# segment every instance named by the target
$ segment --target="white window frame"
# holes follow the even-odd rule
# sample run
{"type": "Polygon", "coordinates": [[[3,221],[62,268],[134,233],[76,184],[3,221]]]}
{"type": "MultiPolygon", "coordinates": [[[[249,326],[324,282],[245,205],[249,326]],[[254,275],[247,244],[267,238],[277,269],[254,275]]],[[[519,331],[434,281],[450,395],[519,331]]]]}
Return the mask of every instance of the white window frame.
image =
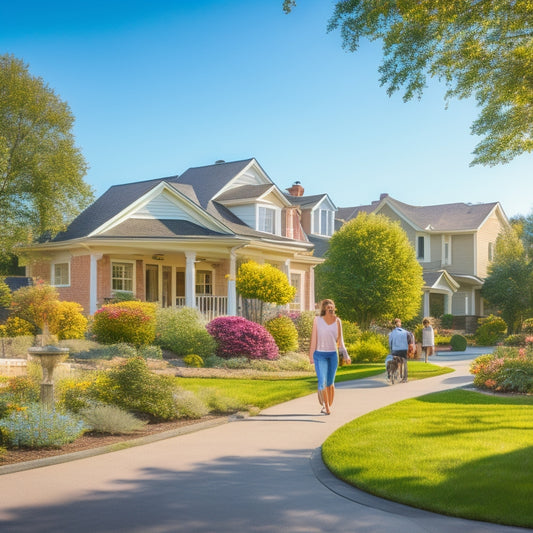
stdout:
{"type": "Polygon", "coordinates": [[[430,238],[428,234],[416,233],[416,257],[418,261],[422,263],[426,263],[431,261],[430,246],[430,238]],[[419,248],[419,241],[422,237],[424,244],[424,254],[421,258],[419,248]]]}
{"type": "Polygon", "coordinates": [[[209,269],[202,268],[195,271],[195,294],[199,296],[213,296],[214,294],[215,279],[214,278],[214,271],[209,269]],[[205,277],[201,284],[199,282],[199,274],[208,274],[210,277],[210,282],[208,283],[205,282],[205,277]],[[205,288],[210,285],[211,292],[205,292],[205,288]],[[201,293],[198,289],[200,287],[204,288],[201,293]]]}
{"type": "Polygon", "coordinates": [[[268,206],[259,205],[257,212],[258,213],[257,226],[258,231],[259,231],[271,234],[276,234],[277,224],[277,213],[275,208],[268,206]],[[267,218],[267,212],[271,217],[271,228],[268,228],[266,224],[267,218]]]}
{"type": "Polygon", "coordinates": [[[295,297],[291,303],[290,301],[289,308],[295,311],[300,311],[304,310],[304,289],[305,271],[295,270],[291,270],[289,274],[289,281],[291,285],[296,288],[296,292],[295,297]],[[293,276],[297,277],[297,280],[293,279],[293,276]],[[296,281],[297,285],[294,283],[296,281]]]}
{"type": "Polygon", "coordinates": [[[315,209],[312,219],[313,223],[312,233],[316,235],[327,236],[332,236],[334,231],[334,211],[330,209],[315,209]]]}
{"type": "Polygon", "coordinates": [[[488,261],[490,262],[494,261],[494,253],[495,247],[494,242],[489,242],[488,245],[488,261]]]}
{"type": "Polygon", "coordinates": [[[127,260],[111,259],[110,264],[111,285],[111,289],[112,293],[117,293],[126,292],[131,293],[135,295],[136,291],[136,261],[127,260]],[[113,273],[114,265],[131,265],[132,271],[131,279],[124,277],[114,277],[113,273]],[[114,280],[131,281],[131,289],[122,288],[120,289],[115,288],[114,280]]]}
{"type": "Polygon", "coordinates": [[[442,240],[442,265],[452,265],[452,235],[443,235],[442,240]],[[448,249],[448,253],[446,256],[446,247],[448,249]]]}
{"type": "MultiPolygon", "coordinates": [[[[69,287],[71,278],[70,269],[70,261],[65,261],[59,262],[59,261],[52,264],[51,273],[51,285],[58,287],[69,287]],[[56,270],[62,266],[66,265],[66,280],[63,279],[62,278],[58,284],[56,278],[57,274],[56,270]]],[[[65,274],[59,274],[63,276],[65,274]]]]}

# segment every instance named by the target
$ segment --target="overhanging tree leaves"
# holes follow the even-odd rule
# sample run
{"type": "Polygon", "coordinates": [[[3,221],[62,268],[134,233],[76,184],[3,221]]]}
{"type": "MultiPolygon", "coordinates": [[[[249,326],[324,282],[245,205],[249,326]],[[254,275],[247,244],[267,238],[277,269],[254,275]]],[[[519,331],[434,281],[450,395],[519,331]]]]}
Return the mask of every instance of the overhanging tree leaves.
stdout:
{"type": "Polygon", "coordinates": [[[361,213],[332,236],[325,262],[315,268],[320,298],[333,298],[341,316],[345,319],[359,323],[364,329],[374,320],[391,320],[396,316],[404,320],[412,319],[420,309],[423,283],[422,268],[417,261],[414,250],[401,226],[382,215],[361,213]]]}
{"type": "Polygon", "coordinates": [[[72,129],[74,118],[67,104],[61,101],[42,79],[31,76],[26,65],[20,60],[10,55],[0,55],[0,210],[2,221],[2,231],[0,235],[0,256],[9,256],[16,244],[30,242],[37,237],[46,233],[52,235],[64,229],[69,222],[93,200],[93,190],[82,180],[88,167],[80,151],[75,145],[72,129]]]}
{"type": "MultiPolygon", "coordinates": [[[[384,60],[379,69],[381,85],[386,85],[389,96],[403,87],[405,101],[421,96],[429,77],[444,81],[448,88],[445,99],[474,97],[482,111],[470,130],[483,138],[475,149],[472,164],[492,165],[507,162],[520,154],[533,152],[533,10],[531,0],[347,0],[337,2],[328,30],[340,29],[344,48],[356,52],[362,39],[383,41],[384,60]]],[[[283,7],[285,12],[289,12],[296,2],[285,0],[283,7]]]]}

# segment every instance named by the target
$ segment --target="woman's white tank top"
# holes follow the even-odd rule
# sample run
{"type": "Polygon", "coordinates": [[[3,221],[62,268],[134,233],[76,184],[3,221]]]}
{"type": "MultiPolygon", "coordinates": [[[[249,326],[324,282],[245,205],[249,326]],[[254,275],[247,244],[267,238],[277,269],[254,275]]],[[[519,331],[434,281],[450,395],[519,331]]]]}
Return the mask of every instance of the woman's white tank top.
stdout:
{"type": "Polygon", "coordinates": [[[316,317],[317,335],[317,341],[316,350],[329,352],[337,350],[338,326],[338,318],[329,326],[322,317],[316,317]]]}

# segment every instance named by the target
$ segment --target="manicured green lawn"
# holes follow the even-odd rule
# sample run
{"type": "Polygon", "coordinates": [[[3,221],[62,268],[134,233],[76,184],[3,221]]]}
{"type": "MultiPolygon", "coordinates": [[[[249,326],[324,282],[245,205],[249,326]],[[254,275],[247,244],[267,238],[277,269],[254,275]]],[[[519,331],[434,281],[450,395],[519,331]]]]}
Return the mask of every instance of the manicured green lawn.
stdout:
{"type": "MultiPolygon", "coordinates": [[[[235,378],[177,378],[180,387],[195,392],[206,388],[215,389],[221,394],[237,401],[239,405],[247,406],[252,405],[261,409],[316,392],[317,382],[315,375],[295,378],[281,378],[277,375],[269,378],[268,373],[263,373],[259,379],[235,378]]],[[[384,373],[384,364],[354,364],[337,369],[336,383],[340,382],[370,377],[384,373]]],[[[450,372],[454,370],[435,365],[416,362],[409,362],[409,379],[419,379],[435,376],[444,373],[450,372]]]]}
{"type": "Polygon", "coordinates": [[[403,401],[363,416],[342,427],[328,438],[322,447],[324,462],[336,476],[368,492],[413,506],[437,512],[466,518],[532,528],[533,521],[533,396],[496,397],[466,390],[452,390],[403,401]]]}

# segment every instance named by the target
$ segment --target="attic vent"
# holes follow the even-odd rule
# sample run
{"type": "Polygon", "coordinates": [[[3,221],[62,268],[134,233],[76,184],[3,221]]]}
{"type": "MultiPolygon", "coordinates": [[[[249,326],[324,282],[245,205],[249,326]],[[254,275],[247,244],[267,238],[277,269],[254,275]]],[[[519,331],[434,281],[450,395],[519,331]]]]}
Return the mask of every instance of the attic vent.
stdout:
{"type": "Polygon", "coordinates": [[[215,161],[215,164],[224,164],[225,162],[225,160],[219,160],[215,161]]]}

